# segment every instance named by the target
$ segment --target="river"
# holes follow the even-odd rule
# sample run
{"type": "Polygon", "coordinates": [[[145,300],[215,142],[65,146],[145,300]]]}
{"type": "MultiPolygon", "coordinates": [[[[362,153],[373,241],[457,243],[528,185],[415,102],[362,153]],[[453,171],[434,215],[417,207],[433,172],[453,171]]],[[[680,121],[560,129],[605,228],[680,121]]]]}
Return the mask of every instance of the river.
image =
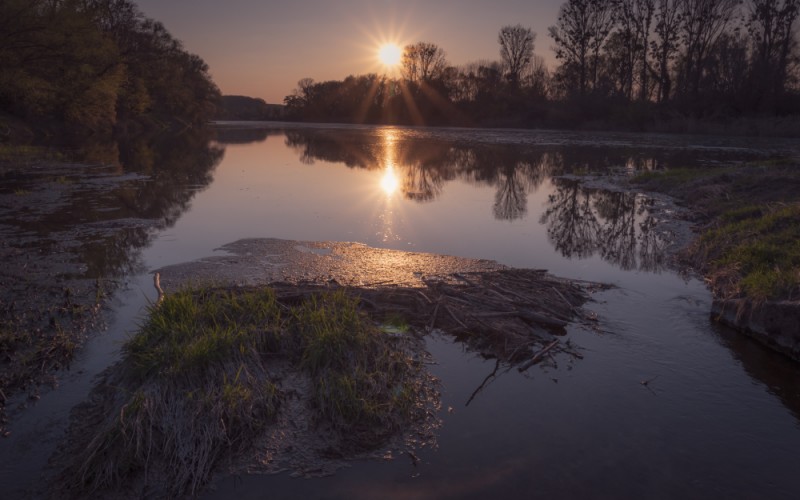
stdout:
{"type": "MultiPolygon", "coordinates": [[[[64,203],[58,209],[93,222],[138,219],[151,222],[113,237],[73,234],[69,247],[77,260],[85,260],[87,277],[119,280],[105,331],[92,338],[57,388],[12,414],[12,437],[0,442],[0,479],[17,496],[32,488],[64,429],[70,408],[86,398],[94,376],[116,360],[121,342],[135,329],[148,301],[155,297],[149,273],[161,267],[220,254],[219,247],[242,238],[264,237],[306,241],[353,241],[376,247],[495,260],[508,266],[546,269],[558,276],[611,283],[616,288],[597,294],[587,308],[597,313],[600,329],[569,328],[568,337],[584,351],[582,361],[557,360],[524,373],[503,370],[467,405],[469,398],[496,366],[446,337],[434,336],[427,343],[435,363],[429,368],[441,381],[443,422],[435,448],[422,449],[416,466],[408,457],[356,463],[328,478],[298,479],[287,475],[222,477],[205,496],[215,498],[333,498],[678,498],[800,498],[800,366],[709,320],[711,296],[700,280],[680,275],[667,266],[667,250],[675,237],[663,223],[664,208],[644,195],[584,188],[574,178],[587,174],[625,174],[678,167],[704,168],[724,163],[800,156],[797,141],[632,134],[221,123],[203,155],[148,154],[120,151],[110,175],[127,177],[100,197],[87,188],[69,199],[93,196],[93,203],[64,203]]],[[[3,237],[32,231],[28,226],[11,224],[13,206],[2,215],[3,237]]],[[[51,232],[62,231],[63,219],[53,219],[51,232]]]]}

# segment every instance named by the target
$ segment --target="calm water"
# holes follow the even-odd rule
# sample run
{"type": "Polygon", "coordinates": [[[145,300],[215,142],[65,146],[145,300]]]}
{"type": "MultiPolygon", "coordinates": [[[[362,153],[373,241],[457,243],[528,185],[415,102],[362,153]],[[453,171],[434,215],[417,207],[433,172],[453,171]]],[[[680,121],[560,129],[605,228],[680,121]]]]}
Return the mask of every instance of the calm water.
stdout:
{"type": "Polygon", "coordinates": [[[614,283],[619,288],[597,296],[589,308],[599,313],[603,333],[572,329],[569,336],[585,350],[585,360],[531,370],[524,376],[512,370],[499,376],[466,407],[468,398],[495,366],[443,338],[430,339],[429,348],[437,363],[430,368],[442,379],[443,424],[436,449],[422,450],[417,468],[408,460],[358,463],[328,479],[301,480],[283,476],[224,478],[208,497],[275,498],[530,498],[676,498],[799,498],[800,490],[800,367],[709,321],[710,295],[698,280],[685,280],[665,268],[663,251],[670,239],[655,223],[659,216],[645,196],[585,189],[557,175],[650,170],[799,155],[797,142],[650,135],[509,131],[294,126],[265,128],[241,124],[223,124],[214,141],[196,149],[191,163],[178,154],[141,154],[141,148],[119,153],[119,173],[138,173],[104,203],[89,208],[96,220],[137,216],[157,223],[107,242],[77,237],[72,248],[87,261],[103,260],[105,266],[89,266],[87,273],[111,273],[129,284],[115,299],[116,309],[107,333],[91,342],[61,387],[21,414],[13,439],[0,444],[2,482],[23,490],[31,484],[62,432],[68,409],[86,396],[92,376],[114,360],[121,340],[132,330],[151,291],[147,270],[212,255],[217,247],[244,237],[352,241],[379,247],[492,259],[511,266],[545,268],[556,275],[614,283]]]}

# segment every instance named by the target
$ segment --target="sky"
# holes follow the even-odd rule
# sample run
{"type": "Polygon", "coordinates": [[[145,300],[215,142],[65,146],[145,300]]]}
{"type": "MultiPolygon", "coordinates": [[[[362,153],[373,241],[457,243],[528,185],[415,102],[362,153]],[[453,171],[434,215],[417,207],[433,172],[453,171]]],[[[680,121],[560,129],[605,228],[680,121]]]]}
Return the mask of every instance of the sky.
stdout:
{"type": "Polygon", "coordinates": [[[259,97],[270,103],[279,103],[296,88],[298,80],[308,77],[317,81],[340,80],[351,74],[379,73],[387,71],[376,57],[381,43],[392,42],[401,45],[421,41],[432,42],[444,49],[450,64],[460,65],[474,61],[499,59],[498,31],[505,25],[521,24],[537,33],[534,52],[553,64],[552,41],[547,35],[547,28],[555,23],[561,0],[241,0],[134,0],[145,15],[161,22],[174,37],[182,41],[185,48],[203,58],[209,66],[212,77],[223,93],[259,97]]]}

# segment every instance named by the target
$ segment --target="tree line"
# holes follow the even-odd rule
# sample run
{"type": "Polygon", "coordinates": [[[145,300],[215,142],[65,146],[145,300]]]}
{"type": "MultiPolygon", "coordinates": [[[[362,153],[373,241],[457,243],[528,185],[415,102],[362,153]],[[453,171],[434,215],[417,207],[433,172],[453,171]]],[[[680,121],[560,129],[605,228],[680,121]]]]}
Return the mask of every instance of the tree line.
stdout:
{"type": "Polygon", "coordinates": [[[113,131],[134,131],[155,126],[164,128],[187,127],[206,122],[211,117],[221,94],[209,75],[207,66],[201,58],[186,51],[161,23],[145,17],[131,0],[3,0],[0,4],[0,112],[52,133],[71,132],[75,134],[109,134],[113,131]]]}
{"type": "Polygon", "coordinates": [[[300,80],[296,89],[285,100],[287,115],[294,120],[424,125],[547,126],[576,126],[589,121],[640,127],[649,121],[677,118],[721,120],[738,117],[800,115],[800,56],[797,19],[800,12],[800,0],[568,0],[562,4],[555,24],[548,29],[558,66],[548,69],[542,57],[534,52],[537,34],[521,24],[502,27],[498,33],[499,59],[454,66],[448,62],[445,50],[434,43],[422,41],[404,47],[399,78],[376,74],[352,75],[340,81],[316,82],[308,78],[300,80]]]}

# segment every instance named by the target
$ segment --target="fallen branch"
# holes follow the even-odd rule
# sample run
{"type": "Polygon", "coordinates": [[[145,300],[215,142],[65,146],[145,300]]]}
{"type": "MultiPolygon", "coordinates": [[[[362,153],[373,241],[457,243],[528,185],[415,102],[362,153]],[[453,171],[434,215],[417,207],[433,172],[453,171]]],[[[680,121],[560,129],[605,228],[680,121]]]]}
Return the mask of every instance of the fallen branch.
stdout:
{"type": "Polygon", "coordinates": [[[557,338],[543,349],[534,355],[530,360],[523,364],[518,368],[519,372],[523,372],[535,364],[541,361],[542,357],[546,354],[552,349],[560,342],[557,338]]]}

